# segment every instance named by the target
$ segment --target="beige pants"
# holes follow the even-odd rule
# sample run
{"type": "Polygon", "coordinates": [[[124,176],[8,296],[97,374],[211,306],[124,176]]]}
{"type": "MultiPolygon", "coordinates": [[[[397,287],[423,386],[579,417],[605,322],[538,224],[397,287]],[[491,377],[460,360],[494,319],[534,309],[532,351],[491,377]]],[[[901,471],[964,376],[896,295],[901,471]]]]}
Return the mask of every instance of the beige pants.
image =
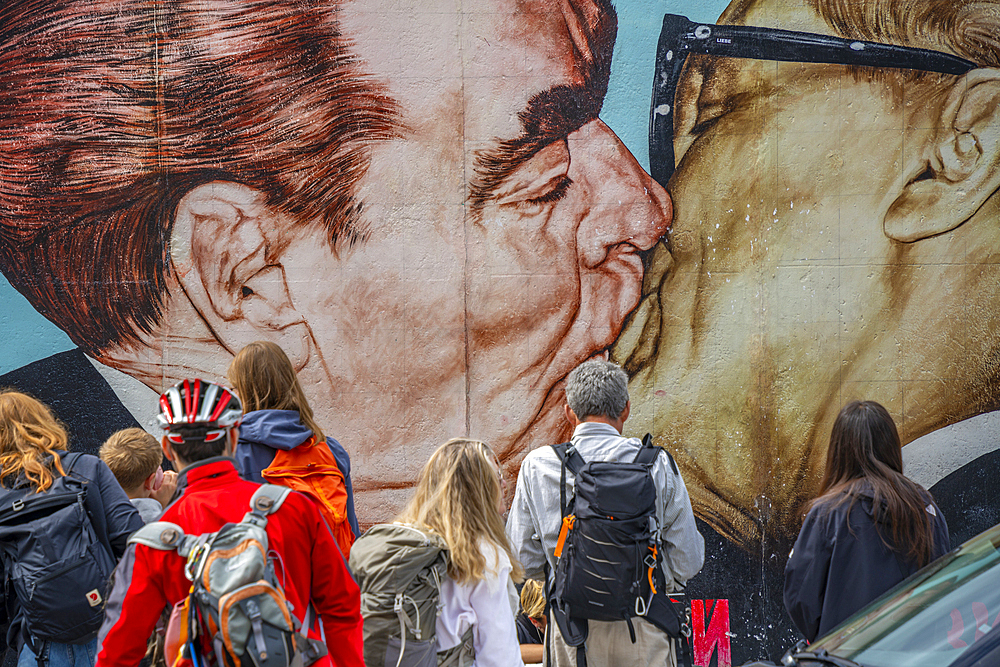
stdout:
{"type": "MultiPolygon", "coordinates": [[[[645,620],[637,617],[632,619],[637,642],[632,644],[627,623],[623,621],[610,622],[588,621],[589,632],[586,644],[587,667],[675,667],[674,642],[668,635],[645,620]]],[[[576,667],[576,648],[567,645],[560,634],[557,623],[550,617],[546,627],[546,640],[550,642],[551,663],[542,662],[548,667],[576,667]]]]}

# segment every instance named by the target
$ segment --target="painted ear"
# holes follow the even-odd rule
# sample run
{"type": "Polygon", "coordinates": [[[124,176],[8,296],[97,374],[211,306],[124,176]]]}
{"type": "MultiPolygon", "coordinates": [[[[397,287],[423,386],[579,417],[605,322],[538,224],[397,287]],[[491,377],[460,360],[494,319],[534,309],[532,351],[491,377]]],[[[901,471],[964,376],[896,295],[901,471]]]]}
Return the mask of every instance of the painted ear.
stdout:
{"type": "Polygon", "coordinates": [[[926,159],[916,167],[898,198],[890,205],[884,221],[885,234],[898,241],[912,242],[947,232],[963,224],[1000,188],[1000,69],[981,68],[974,70],[960,79],[950,90],[943,109],[939,129],[935,134],[926,159]]]}
{"type": "Polygon", "coordinates": [[[287,288],[281,257],[284,246],[280,241],[280,231],[287,222],[280,212],[267,205],[265,196],[258,190],[233,182],[212,182],[194,188],[183,197],[177,206],[171,240],[171,260],[179,286],[222,345],[234,353],[253,340],[268,339],[280,343],[297,369],[308,357],[308,328],[293,306],[287,288]]]}

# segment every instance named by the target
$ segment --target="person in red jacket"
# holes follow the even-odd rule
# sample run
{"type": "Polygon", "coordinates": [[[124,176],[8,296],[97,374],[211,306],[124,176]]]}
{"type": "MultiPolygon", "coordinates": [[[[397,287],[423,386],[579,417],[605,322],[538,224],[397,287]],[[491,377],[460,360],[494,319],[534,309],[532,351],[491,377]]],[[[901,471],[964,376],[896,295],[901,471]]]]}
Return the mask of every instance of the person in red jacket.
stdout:
{"type": "MultiPolygon", "coordinates": [[[[162,443],[165,455],[181,470],[179,494],[160,519],[178,524],[188,535],[215,532],[227,523],[240,521],[248,510],[250,499],[259,485],[241,479],[231,457],[236,444],[242,409],[238,398],[225,387],[199,380],[184,380],[161,395],[159,420],[165,431],[162,443]]],[[[363,667],[359,587],[352,578],[338,548],[314,504],[301,494],[291,493],[277,512],[270,516],[266,527],[271,551],[275,551],[275,573],[301,622],[311,602],[323,631],[314,625],[309,637],[324,637],[329,654],[314,666],[363,667]]],[[[185,560],[174,551],[160,551],[134,544],[128,549],[115,574],[113,589],[107,600],[105,621],[100,631],[97,664],[103,667],[137,666],[145,654],[147,642],[163,612],[188,595],[191,586],[184,573],[185,560]]]]}

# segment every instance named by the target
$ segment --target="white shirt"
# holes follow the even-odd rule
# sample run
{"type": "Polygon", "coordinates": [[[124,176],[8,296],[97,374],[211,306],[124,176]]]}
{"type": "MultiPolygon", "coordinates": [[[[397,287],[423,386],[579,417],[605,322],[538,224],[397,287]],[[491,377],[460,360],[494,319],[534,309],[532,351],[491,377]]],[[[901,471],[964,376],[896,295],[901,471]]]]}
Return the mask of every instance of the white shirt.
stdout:
{"type": "Polygon", "coordinates": [[[505,553],[484,540],[480,542],[480,549],[487,563],[483,579],[461,585],[448,577],[441,584],[441,597],[442,609],[436,624],[436,634],[439,650],[443,651],[458,645],[467,630],[473,628],[476,667],[523,667],[515,624],[515,616],[518,610],[518,599],[510,574],[512,570],[511,562],[505,553]]]}
{"type": "MultiPolygon", "coordinates": [[[[560,492],[561,461],[552,447],[545,446],[534,450],[525,457],[519,472],[515,494],[506,528],[507,535],[516,557],[524,568],[526,577],[543,580],[543,569],[547,559],[550,575],[554,573],[556,561],[554,551],[562,523],[560,492]]],[[[675,474],[665,456],[660,455],[652,467],[654,485],[657,490],[656,511],[664,553],[662,564],[668,587],[672,592],[701,570],[704,559],[704,541],[697,529],[688,493],[680,475],[675,474]]],[[[606,461],[631,462],[642,445],[638,438],[625,438],[612,426],[597,422],[583,422],[575,428],[571,442],[585,461],[606,461]]],[[[571,498],[575,487],[573,473],[567,469],[566,498],[571,498]]]]}

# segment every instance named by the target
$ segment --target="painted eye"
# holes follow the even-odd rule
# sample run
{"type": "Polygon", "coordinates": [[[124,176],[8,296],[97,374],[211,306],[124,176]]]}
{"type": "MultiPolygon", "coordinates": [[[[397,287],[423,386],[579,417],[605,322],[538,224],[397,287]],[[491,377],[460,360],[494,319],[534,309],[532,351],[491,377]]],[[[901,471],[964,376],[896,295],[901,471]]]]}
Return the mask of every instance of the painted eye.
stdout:
{"type": "Polygon", "coordinates": [[[546,191],[539,195],[525,200],[525,203],[540,205],[554,203],[564,198],[573,182],[568,176],[563,175],[546,184],[546,191]]]}
{"type": "Polygon", "coordinates": [[[533,209],[550,205],[564,198],[573,182],[568,175],[570,163],[570,155],[565,139],[550,144],[537,152],[511,174],[497,196],[497,204],[502,207],[513,207],[519,209],[533,209]]]}

